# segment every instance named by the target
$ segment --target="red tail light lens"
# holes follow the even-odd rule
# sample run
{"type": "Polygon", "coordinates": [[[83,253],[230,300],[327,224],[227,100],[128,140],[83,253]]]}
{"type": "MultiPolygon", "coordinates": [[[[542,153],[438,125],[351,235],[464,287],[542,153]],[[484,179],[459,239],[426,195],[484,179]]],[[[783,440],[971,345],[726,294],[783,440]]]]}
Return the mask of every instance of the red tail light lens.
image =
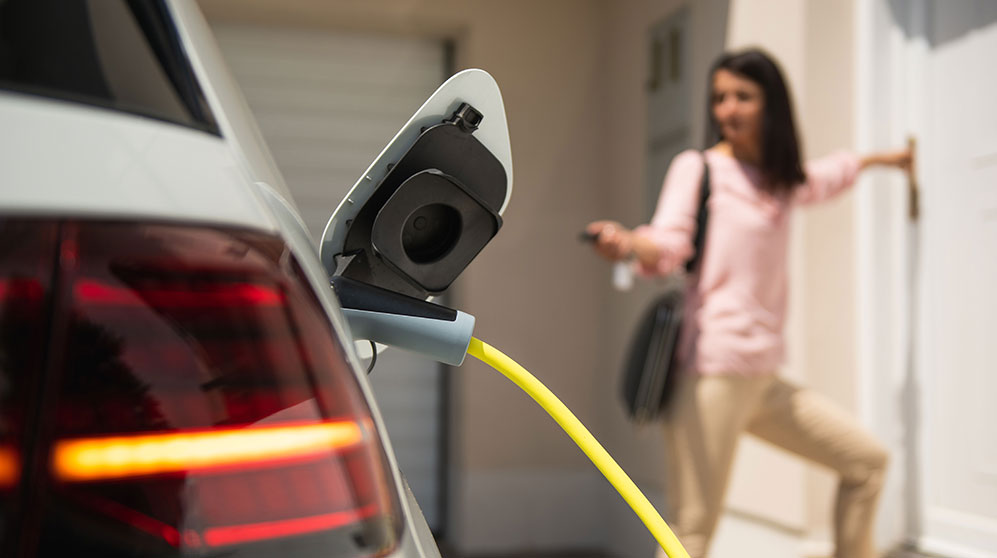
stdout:
{"type": "MultiPolygon", "coordinates": [[[[369,410],[321,307],[281,240],[253,232],[173,226],[86,222],[60,225],[57,276],[52,288],[53,315],[48,333],[48,408],[39,414],[37,431],[45,434],[45,484],[31,505],[39,506],[37,549],[40,556],[86,555],[115,556],[378,556],[392,550],[400,534],[397,502],[369,410]]],[[[0,449],[0,490],[20,462],[18,440],[5,440],[0,449]]]]}
{"type": "Polygon", "coordinates": [[[29,409],[37,406],[39,391],[32,377],[37,376],[44,366],[45,342],[50,287],[57,244],[57,227],[23,220],[0,218],[0,556],[14,556],[19,542],[14,535],[22,529],[24,518],[22,503],[31,500],[32,494],[25,489],[34,484],[34,476],[25,470],[26,459],[39,444],[30,425],[35,422],[29,415],[29,409]]]}

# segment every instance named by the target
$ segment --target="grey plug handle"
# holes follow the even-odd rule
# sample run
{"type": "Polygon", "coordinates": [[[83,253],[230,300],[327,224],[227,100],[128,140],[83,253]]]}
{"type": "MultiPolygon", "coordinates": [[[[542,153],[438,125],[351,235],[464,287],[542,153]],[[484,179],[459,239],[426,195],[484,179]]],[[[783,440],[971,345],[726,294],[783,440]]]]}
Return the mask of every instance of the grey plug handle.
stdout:
{"type": "Polygon", "coordinates": [[[456,311],[456,319],[452,321],[439,319],[343,308],[343,312],[354,336],[359,339],[365,339],[418,353],[443,363],[458,366],[464,361],[473,332],[475,317],[460,311],[456,311]]]}
{"type": "Polygon", "coordinates": [[[337,275],[331,282],[353,335],[356,339],[364,339],[415,352],[450,365],[460,365],[465,357],[473,332],[475,318],[469,314],[337,275]]]}

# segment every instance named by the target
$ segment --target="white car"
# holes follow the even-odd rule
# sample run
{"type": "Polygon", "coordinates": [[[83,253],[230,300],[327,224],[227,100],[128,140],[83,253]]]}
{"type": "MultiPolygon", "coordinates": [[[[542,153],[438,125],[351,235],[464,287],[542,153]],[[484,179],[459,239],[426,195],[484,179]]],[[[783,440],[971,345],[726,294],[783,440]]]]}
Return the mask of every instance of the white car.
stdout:
{"type": "Polygon", "coordinates": [[[196,6],[187,0],[71,2],[0,0],[0,555],[7,557],[91,556],[112,557],[206,556],[353,557],[433,557],[440,553],[399,472],[337,298],[329,287],[329,272],[305,231],[279,174],[196,6]]]}

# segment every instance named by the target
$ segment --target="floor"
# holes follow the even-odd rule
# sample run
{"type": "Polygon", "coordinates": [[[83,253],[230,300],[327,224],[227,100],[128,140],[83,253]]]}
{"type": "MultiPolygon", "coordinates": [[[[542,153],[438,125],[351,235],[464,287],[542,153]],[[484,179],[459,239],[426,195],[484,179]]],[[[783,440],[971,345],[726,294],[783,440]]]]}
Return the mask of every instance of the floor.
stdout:
{"type": "MultiPolygon", "coordinates": [[[[809,547],[801,540],[800,534],[788,529],[776,528],[771,525],[753,520],[748,516],[730,512],[723,515],[713,540],[710,558],[829,558],[830,548],[820,549],[809,547]]],[[[440,547],[442,558],[652,558],[652,556],[619,556],[607,550],[569,550],[554,552],[524,552],[508,554],[476,554],[472,556],[462,556],[450,549],[443,543],[440,547]]],[[[946,558],[942,556],[920,553],[913,549],[905,547],[898,547],[886,553],[882,558],[946,558]]]]}
{"type": "Polygon", "coordinates": [[[938,555],[921,553],[913,549],[902,547],[889,552],[884,558],[945,558],[938,555]]]}
{"type": "MultiPolygon", "coordinates": [[[[546,553],[536,554],[531,553],[511,554],[490,554],[486,556],[474,556],[474,558],[617,558],[603,552],[585,551],[567,551],[565,552],[546,553]]],[[[444,554],[442,558],[458,558],[456,555],[448,554],[444,554]]]]}
{"type": "MultiPolygon", "coordinates": [[[[751,522],[727,515],[722,522],[715,538],[711,554],[712,558],[726,558],[730,557],[745,558],[763,557],[768,558],[810,558],[805,551],[801,550],[800,541],[790,533],[757,526],[751,522]]],[[[478,555],[471,557],[461,556],[441,545],[442,558],[632,558],[617,556],[603,551],[583,550],[552,552],[527,552],[510,554],[478,555]]],[[[899,547],[885,554],[883,558],[946,558],[940,556],[921,553],[907,547],[899,547]]]]}
{"type": "MultiPolygon", "coordinates": [[[[596,552],[573,551],[575,552],[545,553],[524,553],[499,555],[477,556],[473,558],[618,558],[608,554],[596,552]]],[[[904,548],[900,548],[888,553],[884,558],[945,558],[940,556],[920,553],[914,550],[904,548]]],[[[457,558],[454,554],[444,554],[444,558],[457,558]]]]}

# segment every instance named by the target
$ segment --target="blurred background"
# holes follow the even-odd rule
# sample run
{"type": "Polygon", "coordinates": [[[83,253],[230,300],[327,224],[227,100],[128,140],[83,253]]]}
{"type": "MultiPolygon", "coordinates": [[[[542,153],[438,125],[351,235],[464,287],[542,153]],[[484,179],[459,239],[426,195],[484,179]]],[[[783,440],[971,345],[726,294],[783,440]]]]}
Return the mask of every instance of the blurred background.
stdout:
{"type": "MultiPolygon", "coordinates": [[[[814,158],[841,147],[861,151],[902,147],[911,135],[917,136],[921,215],[909,217],[907,183],[899,173],[867,173],[855,191],[793,218],[790,356],[783,373],[838,400],[888,445],[894,456],[876,530],[883,549],[916,546],[925,552],[957,557],[997,556],[997,260],[997,71],[997,2],[990,0],[337,0],[199,0],[317,243],[330,213],[396,131],[446,77],[463,68],[481,67],[495,76],[504,97],[513,151],[514,189],[502,231],[452,288],[449,304],[477,316],[476,336],[502,349],[538,376],[579,416],[661,510],[663,445],[658,427],[635,428],[626,421],[618,394],[618,371],[631,326],[657,285],[646,282],[627,294],[612,290],[609,267],[576,239],[590,220],[610,217],[631,226],[648,221],[670,158],[683,149],[704,147],[708,63],[723,50],[760,45],[780,60],[794,94],[806,154],[814,158]]],[[[506,379],[475,360],[453,370],[393,350],[381,356],[371,378],[399,460],[447,556],[651,557],[655,543],[619,496],[546,414],[506,379]]],[[[834,478],[753,440],[744,441],[713,556],[828,556],[834,478]]]]}

